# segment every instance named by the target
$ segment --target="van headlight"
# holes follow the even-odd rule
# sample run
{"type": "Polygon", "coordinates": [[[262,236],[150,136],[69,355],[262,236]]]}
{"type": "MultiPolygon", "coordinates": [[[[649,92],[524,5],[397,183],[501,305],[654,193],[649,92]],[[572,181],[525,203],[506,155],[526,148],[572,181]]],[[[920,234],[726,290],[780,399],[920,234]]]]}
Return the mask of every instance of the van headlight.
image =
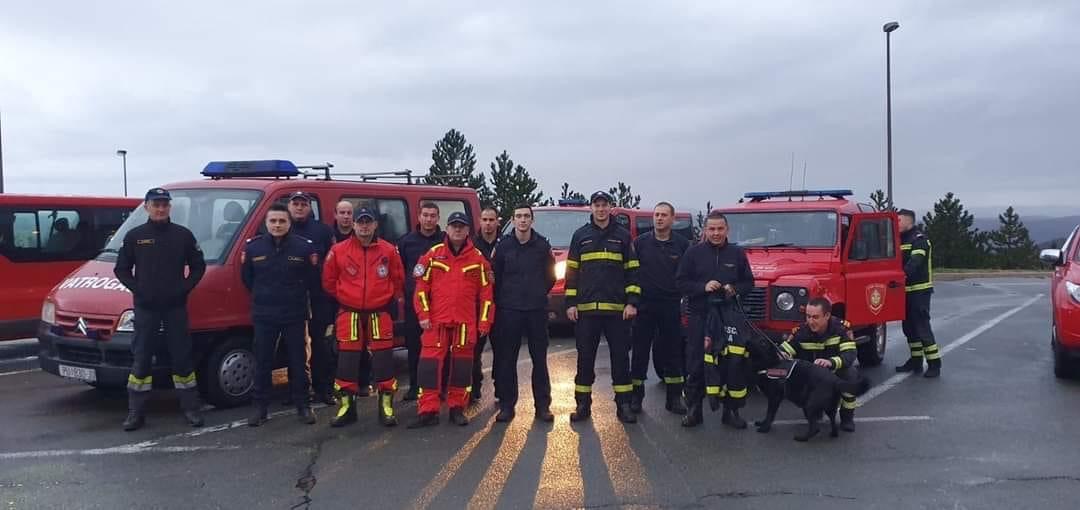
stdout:
{"type": "Polygon", "coordinates": [[[779,310],[784,311],[789,311],[793,309],[795,304],[795,299],[793,294],[789,292],[782,292],[777,295],[776,300],[776,305],[779,310]]]}
{"type": "Polygon", "coordinates": [[[134,319],[135,315],[133,310],[127,310],[121,314],[117,324],[116,331],[119,332],[134,332],[134,319]]]}
{"type": "Polygon", "coordinates": [[[1070,281],[1066,280],[1065,285],[1067,291],[1071,298],[1078,303],[1080,303],[1080,285],[1077,284],[1070,281]]]}
{"type": "Polygon", "coordinates": [[[51,325],[56,325],[56,308],[55,303],[47,300],[43,302],[41,313],[41,321],[46,324],[51,325]]]}
{"type": "Polygon", "coordinates": [[[555,263],[555,275],[558,280],[561,280],[565,278],[566,270],[566,261],[565,260],[555,263]]]}

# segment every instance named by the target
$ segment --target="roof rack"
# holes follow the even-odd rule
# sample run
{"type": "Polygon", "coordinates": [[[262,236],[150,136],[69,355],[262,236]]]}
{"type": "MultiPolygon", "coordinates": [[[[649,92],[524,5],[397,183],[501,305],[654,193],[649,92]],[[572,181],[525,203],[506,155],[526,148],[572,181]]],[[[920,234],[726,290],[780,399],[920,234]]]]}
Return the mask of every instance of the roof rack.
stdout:
{"type": "Polygon", "coordinates": [[[260,160],[258,161],[225,161],[209,162],[201,173],[205,176],[215,180],[234,178],[265,178],[284,179],[297,178],[317,180],[332,180],[356,182],[403,181],[404,184],[437,184],[442,180],[459,178],[459,176],[425,175],[414,175],[412,170],[408,169],[396,171],[370,172],[330,172],[334,167],[333,163],[327,162],[323,164],[307,165],[296,165],[286,160],[260,160]]]}
{"type": "Polygon", "coordinates": [[[761,192],[749,192],[744,194],[744,198],[748,199],[752,202],[758,202],[774,198],[788,198],[789,202],[793,198],[817,197],[821,199],[825,197],[829,197],[837,199],[842,199],[853,194],[852,190],[840,189],[833,189],[831,190],[797,190],[783,191],[761,192]]]}

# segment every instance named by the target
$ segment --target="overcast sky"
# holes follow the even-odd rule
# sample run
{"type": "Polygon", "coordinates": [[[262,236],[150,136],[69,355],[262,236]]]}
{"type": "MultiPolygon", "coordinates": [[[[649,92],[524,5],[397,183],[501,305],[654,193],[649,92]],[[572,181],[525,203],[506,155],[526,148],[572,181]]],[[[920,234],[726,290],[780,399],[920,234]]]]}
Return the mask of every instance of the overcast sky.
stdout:
{"type": "Polygon", "coordinates": [[[343,171],[427,170],[434,141],[452,127],[461,130],[475,147],[482,169],[504,148],[554,195],[564,180],[583,193],[624,180],[649,203],[666,199],[685,209],[732,202],[745,191],[788,188],[792,151],[796,160],[795,187],[801,187],[803,163],[807,165],[806,187],[851,187],[861,199],[885,185],[885,44],[882,23],[896,19],[902,27],[892,34],[895,202],[923,210],[949,190],[974,210],[1015,204],[1022,214],[1077,212],[1080,66],[1075,24],[1080,17],[1080,1],[754,2],[262,2],[5,2],[0,21],[0,94],[5,182],[8,192],[116,195],[123,191],[117,149],[128,149],[129,187],[135,195],[152,186],[194,178],[208,160],[285,158],[300,163],[332,162],[343,171]]]}

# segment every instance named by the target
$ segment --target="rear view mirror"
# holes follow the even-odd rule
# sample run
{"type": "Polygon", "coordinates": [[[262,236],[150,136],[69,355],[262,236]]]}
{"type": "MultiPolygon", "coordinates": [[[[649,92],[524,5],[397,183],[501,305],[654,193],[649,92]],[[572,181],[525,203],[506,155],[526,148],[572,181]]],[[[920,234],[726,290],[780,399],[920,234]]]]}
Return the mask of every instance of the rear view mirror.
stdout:
{"type": "Polygon", "coordinates": [[[1045,249],[1040,252],[1040,260],[1045,263],[1054,266],[1058,266],[1062,264],[1062,250],[1058,249],[1045,249]]]}
{"type": "Polygon", "coordinates": [[[868,245],[866,239],[856,239],[853,244],[851,256],[851,259],[860,261],[868,259],[868,245]]]}

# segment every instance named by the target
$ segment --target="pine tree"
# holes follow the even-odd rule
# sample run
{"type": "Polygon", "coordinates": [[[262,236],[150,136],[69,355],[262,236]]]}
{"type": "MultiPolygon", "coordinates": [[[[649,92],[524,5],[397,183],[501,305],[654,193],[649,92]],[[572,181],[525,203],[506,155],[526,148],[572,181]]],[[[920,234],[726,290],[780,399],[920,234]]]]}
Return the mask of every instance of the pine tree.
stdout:
{"type": "Polygon", "coordinates": [[[561,187],[560,200],[587,200],[587,197],[583,194],[577,191],[571,189],[569,184],[566,182],[564,182],[561,187]]]}
{"type": "Polygon", "coordinates": [[[641,195],[632,195],[631,187],[623,182],[619,181],[616,186],[609,188],[608,193],[613,197],[615,201],[612,205],[616,207],[631,208],[639,208],[641,200],[641,195]]]}
{"type": "Polygon", "coordinates": [[[500,219],[504,222],[510,218],[515,207],[521,204],[527,204],[532,205],[540,203],[544,194],[538,190],[539,185],[522,165],[515,165],[505,149],[490,166],[493,191],[491,204],[498,211],[500,219]]]}
{"type": "Polygon", "coordinates": [[[492,198],[492,193],[482,172],[476,173],[476,159],[473,146],[467,143],[466,137],[455,129],[450,129],[442,139],[436,142],[432,154],[433,163],[429,169],[428,183],[437,185],[473,188],[478,192],[482,206],[490,205],[492,198]]]}
{"type": "Polygon", "coordinates": [[[935,267],[960,268],[982,267],[987,264],[987,258],[978,245],[984,236],[973,227],[974,216],[964,208],[952,192],[947,192],[944,198],[935,203],[933,213],[926,213],[923,218],[925,232],[933,244],[932,261],[935,267]]]}
{"type": "Polygon", "coordinates": [[[997,230],[989,233],[990,247],[997,265],[1004,269],[1020,269],[1038,267],[1037,247],[1030,237],[1029,232],[1012,206],[1009,206],[1004,213],[998,216],[1000,225],[997,230]]]}
{"type": "Polygon", "coordinates": [[[697,214],[693,232],[695,239],[700,239],[702,235],[708,213],[712,211],[711,201],[707,201],[704,211],[698,211],[697,214]]]}
{"type": "Polygon", "coordinates": [[[883,190],[878,189],[870,195],[870,199],[872,204],[876,210],[880,211],[884,211],[889,209],[888,200],[883,190]]]}

